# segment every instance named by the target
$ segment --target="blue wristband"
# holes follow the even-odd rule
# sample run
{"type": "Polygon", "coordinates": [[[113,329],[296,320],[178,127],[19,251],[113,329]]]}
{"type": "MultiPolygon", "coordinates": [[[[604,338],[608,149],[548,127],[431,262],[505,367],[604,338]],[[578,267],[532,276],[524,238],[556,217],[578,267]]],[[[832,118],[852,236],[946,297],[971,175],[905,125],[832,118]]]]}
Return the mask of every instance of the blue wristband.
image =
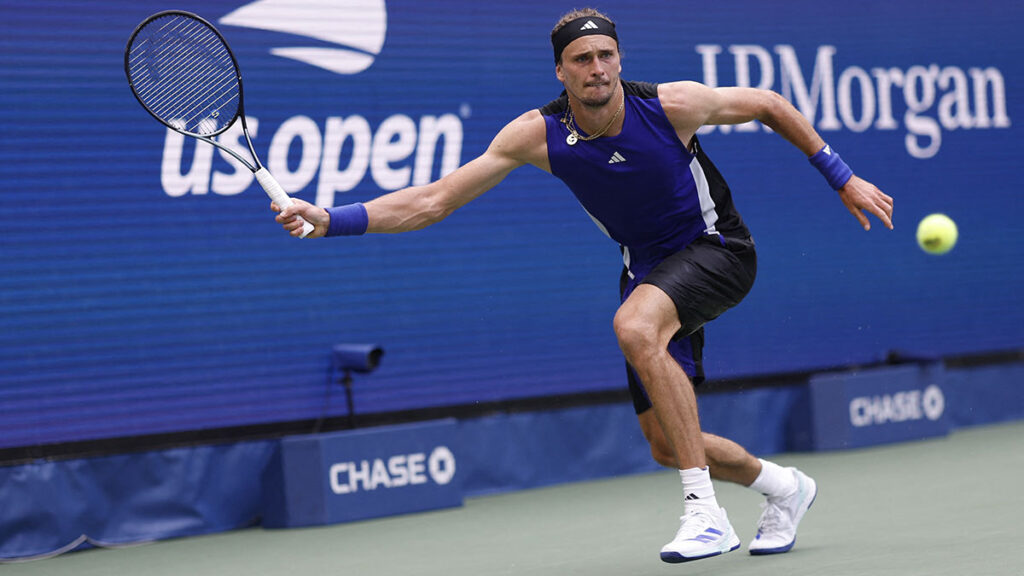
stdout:
{"type": "Polygon", "coordinates": [[[833,150],[827,144],[823,148],[809,158],[810,163],[818,169],[821,174],[825,177],[831,187],[835,190],[841,189],[850,179],[853,175],[852,171],[849,167],[841,158],[837,152],[833,150]]]}
{"type": "Polygon", "coordinates": [[[325,236],[362,235],[367,231],[368,225],[368,217],[367,212],[362,203],[356,203],[341,206],[328,208],[327,211],[330,217],[328,228],[325,236]]]}

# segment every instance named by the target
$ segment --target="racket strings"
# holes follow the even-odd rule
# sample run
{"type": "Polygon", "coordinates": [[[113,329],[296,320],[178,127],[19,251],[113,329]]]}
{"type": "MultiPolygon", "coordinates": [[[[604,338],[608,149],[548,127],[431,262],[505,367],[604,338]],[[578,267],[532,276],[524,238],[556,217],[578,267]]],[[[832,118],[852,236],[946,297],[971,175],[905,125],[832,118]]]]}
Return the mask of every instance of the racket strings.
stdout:
{"type": "Polygon", "coordinates": [[[213,135],[233,121],[238,111],[240,89],[237,70],[232,57],[219,36],[203,23],[182,15],[174,15],[152,21],[137,33],[129,50],[129,74],[133,88],[141,101],[157,117],[186,131],[203,135],[213,135]]]}
{"type": "MultiPolygon", "coordinates": [[[[191,48],[189,42],[195,43],[197,34],[184,38],[185,43],[165,43],[149,62],[159,62],[161,73],[169,73],[176,76],[169,79],[168,83],[178,83],[183,77],[188,84],[179,84],[184,89],[194,91],[196,85],[208,79],[213,80],[219,79],[210,75],[217,73],[218,69],[223,72],[219,80],[230,84],[233,80],[233,70],[218,66],[219,62],[203,58],[204,54],[191,48]]],[[[166,98],[153,98],[154,107],[178,105],[175,101],[168,102],[166,98]]],[[[146,73],[147,79],[150,78],[150,66],[142,66],[141,71],[146,73]]],[[[151,93],[143,89],[142,96],[147,98],[151,93]]],[[[159,88],[160,84],[154,83],[150,87],[159,88]]],[[[174,92],[168,92],[167,96],[174,97],[174,92]]]]}
{"type": "Polygon", "coordinates": [[[157,76],[170,75],[166,82],[155,81],[165,86],[180,85],[181,80],[190,81],[191,85],[185,87],[191,88],[195,85],[214,78],[210,75],[220,73],[223,80],[233,81],[233,66],[230,58],[217,37],[195,23],[186,21],[176,23],[174,27],[167,29],[167,25],[162,26],[159,31],[165,32],[155,41],[151,41],[150,53],[141,52],[146,59],[140,70],[148,76],[151,69],[158,70],[157,76]],[[191,32],[182,32],[183,26],[191,24],[191,32]]]}
{"type": "MultiPolygon", "coordinates": [[[[223,63],[227,54],[222,50],[219,56],[211,48],[222,48],[217,37],[194,25],[190,33],[181,34],[178,25],[162,37],[180,41],[165,44],[154,56],[153,62],[158,63],[159,74],[167,76],[166,81],[154,84],[155,92],[146,92],[143,97],[151,99],[153,109],[160,116],[172,116],[184,123],[189,131],[202,132],[214,132],[218,123],[207,117],[210,104],[223,108],[223,103],[233,99],[235,86],[233,65],[225,70],[223,63]],[[210,39],[202,36],[204,31],[216,42],[211,47],[210,39]],[[219,61],[209,56],[221,57],[219,61]]],[[[148,71],[149,66],[141,68],[148,71]]]]}

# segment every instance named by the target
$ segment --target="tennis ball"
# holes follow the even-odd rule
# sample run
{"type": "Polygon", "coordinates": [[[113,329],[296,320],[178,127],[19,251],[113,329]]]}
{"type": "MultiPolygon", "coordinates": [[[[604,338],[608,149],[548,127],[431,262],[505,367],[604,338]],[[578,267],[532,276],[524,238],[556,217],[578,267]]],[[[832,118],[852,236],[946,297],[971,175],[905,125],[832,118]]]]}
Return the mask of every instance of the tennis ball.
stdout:
{"type": "Polygon", "coordinates": [[[944,254],[950,251],[956,244],[958,237],[958,230],[954,221],[944,214],[934,213],[923,218],[918,225],[916,237],[919,245],[925,252],[932,254],[944,254]]]}

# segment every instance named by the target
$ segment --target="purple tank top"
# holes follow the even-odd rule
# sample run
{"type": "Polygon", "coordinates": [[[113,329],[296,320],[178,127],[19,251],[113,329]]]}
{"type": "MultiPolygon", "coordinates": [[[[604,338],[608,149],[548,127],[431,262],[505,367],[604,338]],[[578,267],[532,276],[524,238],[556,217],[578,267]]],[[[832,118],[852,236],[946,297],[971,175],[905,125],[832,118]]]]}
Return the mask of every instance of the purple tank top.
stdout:
{"type": "Polygon", "coordinates": [[[680,250],[702,235],[711,234],[745,237],[750,235],[734,207],[728,186],[694,139],[692,153],[680,140],[661,107],[656,85],[623,81],[625,96],[623,128],[619,135],[568,144],[569,129],[562,121],[569,103],[565,94],[540,110],[545,119],[548,154],[552,173],[567,184],[585,210],[603,231],[622,246],[624,261],[630,275],[639,280],[666,257],[680,250]]]}

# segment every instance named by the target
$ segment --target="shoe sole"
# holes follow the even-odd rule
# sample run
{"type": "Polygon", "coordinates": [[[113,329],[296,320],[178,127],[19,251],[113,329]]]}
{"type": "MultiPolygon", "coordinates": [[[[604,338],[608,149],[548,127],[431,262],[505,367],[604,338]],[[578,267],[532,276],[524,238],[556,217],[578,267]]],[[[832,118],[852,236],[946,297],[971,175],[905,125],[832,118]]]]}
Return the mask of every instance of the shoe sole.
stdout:
{"type": "MultiPolygon", "coordinates": [[[[784,553],[792,549],[796,542],[796,538],[794,535],[794,539],[786,545],[780,547],[764,549],[749,549],[749,555],[766,555],[784,553]]],[[[809,503],[804,511],[800,516],[797,522],[798,523],[812,506],[818,493],[816,482],[814,488],[814,492],[809,503]]]]}
{"type": "Polygon", "coordinates": [[[739,548],[741,544],[734,532],[730,548],[726,550],[719,550],[705,555],[689,557],[684,556],[677,552],[661,552],[661,560],[667,563],[682,563],[714,557],[729,552],[733,551],[739,548]]]}

